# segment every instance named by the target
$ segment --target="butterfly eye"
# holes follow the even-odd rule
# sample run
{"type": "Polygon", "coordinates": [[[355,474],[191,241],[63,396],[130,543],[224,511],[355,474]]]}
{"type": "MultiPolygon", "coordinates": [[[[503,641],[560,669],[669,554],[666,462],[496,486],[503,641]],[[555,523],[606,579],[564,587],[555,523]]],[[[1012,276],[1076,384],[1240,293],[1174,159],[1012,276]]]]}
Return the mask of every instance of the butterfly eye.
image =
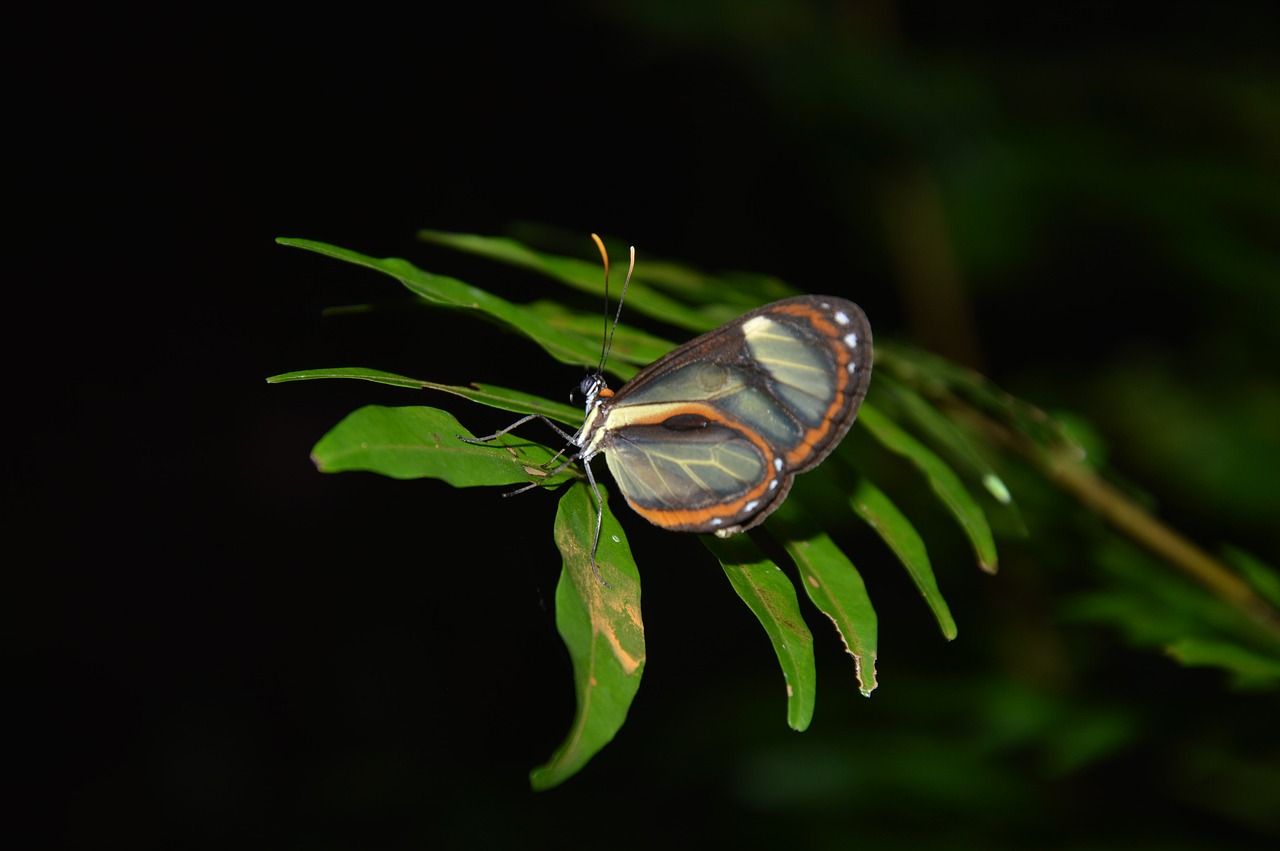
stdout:
{"type": "Polygon", "coordinates": [[[570,391],[570,403],[576,406],[584,406],[594,393],[598,392],[601,381],[601,377],[597,374],[589,374],[583,378],[578,387],[570,391]]]}

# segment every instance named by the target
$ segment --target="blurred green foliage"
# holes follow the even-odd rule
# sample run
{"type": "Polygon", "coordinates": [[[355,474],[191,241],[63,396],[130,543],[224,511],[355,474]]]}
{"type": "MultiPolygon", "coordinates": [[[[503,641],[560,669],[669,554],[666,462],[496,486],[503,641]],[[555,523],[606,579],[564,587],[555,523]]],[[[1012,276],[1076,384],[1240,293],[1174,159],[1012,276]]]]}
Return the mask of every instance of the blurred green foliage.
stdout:
{"type": "MultiPolygon", "coordinates": [[[[881,625],[880,654],[910,654],[918,669],[884,677],[873,700],[841,707],[839,677],[826,678],[814,725],[800,740],[762,737],[760,728],[777,722],[771,699],[752,693],[711,691],[681,704],[661,733],[610,752],[656,783],[654,805],[689,801],[738,816],[717,825],[720,840],[759,846],[766,838],[811,847],[900,847],[927,842],[958,848],[1273,847],[1280,838],[1280,754],[1277,639],[1273,614],[1135,544],[1129,528],[1099,507],[1126,506],[1185,533],[1214,565],[1275,606],[1280,458],[1280,92],[1274,14],[1241,2],[1194,12],[1164,7],[1131,24],[1108,6],[1030,6],[986,11],[970,6],[763,0],[593,2],[581,6],[630,47],[631,59],[690,78],[694,92],[742,103],[742,119],[714,139],[670,137],[769,186],[803,190],[795,233],[814,232],[827,270],[856,262],[864,281],[891,283],[901,310],[903,339],[994,379],[994,385],[928,370],[914,389],[991,441],[974,451],[1016,494],[1018,514],[991,512],[1002,554],[997,578],[938,570],[961,629],[957,643],[911,649],[920,622],[881,625]],[[1004,443],[1006,423],[965,394],[1000,387],[1043,408],[1083,452],[1063,480],[1059,457],[1004,443]],[[760,125],[782,138],[776,162],[737,162],[736,139],[760,125]]],[[[970,564],[969,542],[938,524],[923,499],[903,507],[924,532],[935,565],[970,564]]],[[[709,214],[707,239],[732,246],[709,214]]]]}
{"type": "MultiPolygon", "coordinates": [[[[1224,555],[1264,596],[1274,583],[1280,540],[1280,85],[1277,10],[1250,3],[1126,12],[1097,4],[977,7],[948,4],[785,2],[667,2],[585,4],[661,66],[727,70],[724,97],[748,102],[747,119],[719,141],[732,157],[733,135],[763,124],[789,142],[765,168],[782,169],[791,185],[809,188],[833,222],[803,222],[898,289],[907,336],[922,347],[979,368],[1015,394],[1054,411],[1088,450],[1088,462],[1123,494],[1216,551],[1231,542],[1224,555]]],[[[989,650],[1002,662],[960,682],[887,680],[871,703],[906,713],[843,745],[758,755],[744,795],[760,794],[763,806],[857,811],[856,824],[814,833],[834,847],[856,833],[866,841],[902,839],[884,820],[941,811],[973,820],[972,834],[919,826],[920,835],[955,847],[1035,844],[1065,847],[1250,847],[1280,840],[1280,707],[1274,695],[1276,656],[1275,633],[1133,544],[1026,465],[1001,466],[1030,532],[1023,543],[1002,542],[989,650]],[[1233,659],[1227,677],[1139,662],[1114,643],[1164,650],[1188,666],[1233,659]],[[968,737],[944,733],[958,717],[975,721],[968,737]],[[777,798],[786,776],[798,791],[789,802],[777,798]],[[920,688],[900,705],[889,694],[920,688]]],[[[976,638],[960,615],[962,641],[976,638]]],[[[959,579],[943,585],[953,603],[959,579]]]]}

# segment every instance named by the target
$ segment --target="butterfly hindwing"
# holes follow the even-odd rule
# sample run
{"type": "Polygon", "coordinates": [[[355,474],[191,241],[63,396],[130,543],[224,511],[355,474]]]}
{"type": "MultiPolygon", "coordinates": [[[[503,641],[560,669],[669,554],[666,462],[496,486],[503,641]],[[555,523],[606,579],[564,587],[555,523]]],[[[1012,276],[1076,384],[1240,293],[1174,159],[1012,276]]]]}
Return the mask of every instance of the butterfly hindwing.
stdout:
{"type": "Polygon", "coordinates": [[[652,522],[671,530],[705,532],[755,513],[763,503],[784,495],[786,480],[778,474],[768,478],[772,463],[767,449],[754,442],[750,436],[726,424],[712,421],[700,429],[674,431],[661,424],[631,426],[615,432],[605,457],[617,484],[634,509],[652,522]]]}

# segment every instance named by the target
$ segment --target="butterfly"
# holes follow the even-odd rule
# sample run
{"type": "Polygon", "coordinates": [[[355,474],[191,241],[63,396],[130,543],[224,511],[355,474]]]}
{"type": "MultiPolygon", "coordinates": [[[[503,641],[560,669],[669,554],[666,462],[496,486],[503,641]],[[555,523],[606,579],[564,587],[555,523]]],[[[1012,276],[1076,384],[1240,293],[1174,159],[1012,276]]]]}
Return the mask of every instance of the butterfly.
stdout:
{"type": "MultiPolygon", "coordinates": [[[[543,420],[566,439],[570,453],[557,472],[580,460],[599,506],[590,562],[595,572],[604,505],[589,462],[601,452],[622,495],[638,514],[663,529],[730,536],[758,525],[783,503],[796,475],[815,467],[833,451],[852,426],[869,384],[873,360],[871,328],[863,310],[847,299],[824,295],[802,295],[763,305],[680,346],[639,372],[615,393],[602,376],[613,334],[606,339],[599,367],[584,378],[574,394],[585,405],[583,425],[572,436],[541,415],[528,415],[497,433],[468,442],[488,442],[535,418],[543,420]]],[[[592,235],[604,258],[607,294],[608,257],[599,236],[592,235]]]]}

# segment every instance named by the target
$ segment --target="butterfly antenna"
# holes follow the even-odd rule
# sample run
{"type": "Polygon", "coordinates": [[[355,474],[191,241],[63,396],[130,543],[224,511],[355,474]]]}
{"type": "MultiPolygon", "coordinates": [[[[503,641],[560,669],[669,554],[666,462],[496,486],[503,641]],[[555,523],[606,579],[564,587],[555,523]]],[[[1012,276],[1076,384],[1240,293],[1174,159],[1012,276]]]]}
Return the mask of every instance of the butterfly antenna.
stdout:
{"type": "Polygon", "coordinates": [[[635,249],[632,245],[630,248],[630,262],[628,271],[618,302],[618,306],[608,338],[601,364],[601,373],[603,370],[604,364],[611,349],[614,334],[616,331],[620,318],[622,308],[635,265],[635,249]]]}
{"type": "Polygon", "coordinates": [[[605,305],[604,314],[606,323],[602,337],[602,350],[601,360],[597,370],[598,373],[602,372],[608,350],[611,344],[611,336],[608,326],[609,300],[609,273],[610,265],[607,250],[601,238],[593,232],[590,236],[595,243],[601,255],[604,269],[604,287],[605,305]]]}
{"type": "MultiPolygon", "coordinates": [[[[629,267],[619,299],[617,310],[611,327],[606,326],[606,334],[602,348],[602,356],[597,372],[602,374],[610,352],[614,335],[619,322],[622,308],[635,265],[635,249],[632,245],[629,252],[630,256],[629,267]]],[[[603,243],[599,236],[593,233],[591,236],[600,251],[604,263],[605,275],[605,307],[606,323],[609,310],[608,305],[608,286],[609,264],[607,252],[603,243]]]]}

